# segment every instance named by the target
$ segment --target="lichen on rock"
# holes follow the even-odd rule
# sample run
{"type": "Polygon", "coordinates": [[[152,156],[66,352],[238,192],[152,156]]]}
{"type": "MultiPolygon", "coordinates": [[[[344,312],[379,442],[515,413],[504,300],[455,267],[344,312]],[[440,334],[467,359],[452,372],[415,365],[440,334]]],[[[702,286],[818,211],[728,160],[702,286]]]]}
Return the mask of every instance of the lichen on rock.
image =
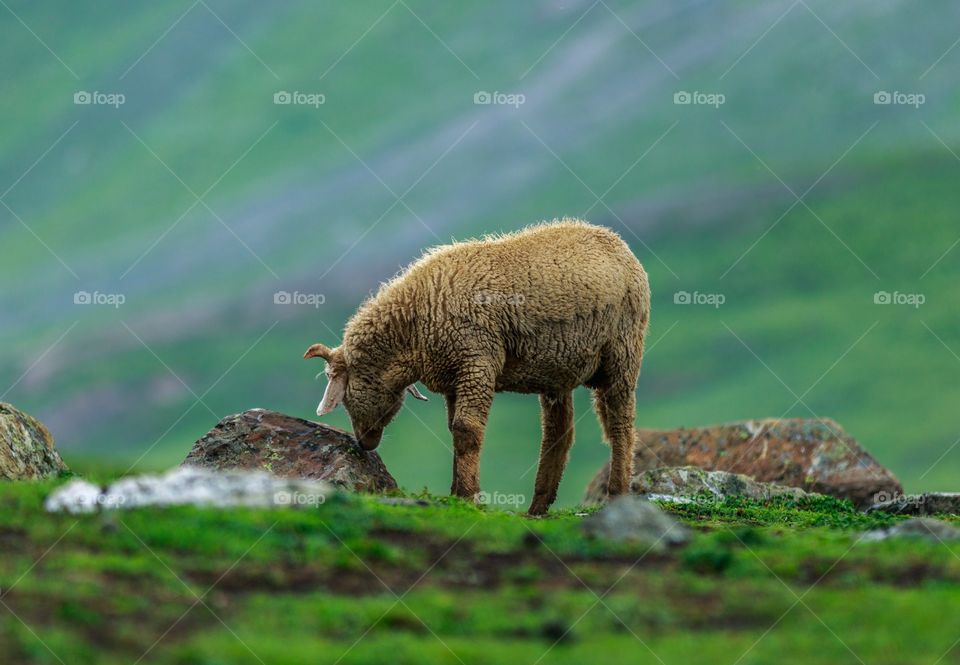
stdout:
{"type": "MultiPolygon", "coordinates": [[[[706,496],[718,499],[733,497],[764,501],[783,496],[796,499],[808,496],[803,490],[755,480],[749,476],[722,471],[713,471],[691,466],[685,467],[668,467],[646,470],[635,473],[631,480],[630,490],[632,494],[644,496],[650,499],[683,503],[698,497],[706,496]]],[[[603,503],[607,498],[605,493],[597,491],[588,491],[583,503],[590,504],[603,503]]],[[[592,490],[597,486],[591,486],[592,490]]]]}
{"type": "Polygon", "coordinates": [[[7,403],[0,403],[0,479],[13,480],[38,479],[55,475],[68,470],[54,446],[53,436],[41,422],[7,403]]]}
{"type": "MultiPolygon", "coordinates": [[[[857,507],[866,508],[873,504],[877,494],[896,495],[903,493],[898,479],[834,421],[829,419],[760,419],[720,425],[669,430],[638,429],[634,458],[634,477],[650,469],[691,466],[746,475],[757,480],[851,500],[857,507]]],[[[596,474],[587,491],[588,497],[605,494],[609,469],[609,463],[596,474]]]]}

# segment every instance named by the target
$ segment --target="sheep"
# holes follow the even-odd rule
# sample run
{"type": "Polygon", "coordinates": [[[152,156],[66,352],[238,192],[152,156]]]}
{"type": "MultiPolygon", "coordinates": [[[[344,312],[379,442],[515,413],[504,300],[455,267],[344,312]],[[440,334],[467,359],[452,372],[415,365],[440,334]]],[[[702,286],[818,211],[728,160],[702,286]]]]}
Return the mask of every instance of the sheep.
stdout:
{"type": "Polygon", "coordinates": [[[594,405],[611,452],[611,471],[608,492],[611,496],[628,492],[633,456],[635,395],[650,307],[647,273],[627,245],[613,230],[567,218],[535,225],[514,233],[434,247],[366,301],[347,323],[341,345],[333,349],[321,344],[310,345],[303,358],[324,358],[328,383],[316,413],[321,417],[343,403],[362,449],[375,450],[385,427],[401,408],[405,392],[418,399],[426,399],[414,385],[417,381],[446,398],[447,424],[453,439],[453,496],[477,499],[479,492],[479,457],[494,392],[539,393],[541,406],[542,443],[530,515],[544,515],[554,501],[574,437],[572,390],[583,384],[593,391],[594,405]]]}

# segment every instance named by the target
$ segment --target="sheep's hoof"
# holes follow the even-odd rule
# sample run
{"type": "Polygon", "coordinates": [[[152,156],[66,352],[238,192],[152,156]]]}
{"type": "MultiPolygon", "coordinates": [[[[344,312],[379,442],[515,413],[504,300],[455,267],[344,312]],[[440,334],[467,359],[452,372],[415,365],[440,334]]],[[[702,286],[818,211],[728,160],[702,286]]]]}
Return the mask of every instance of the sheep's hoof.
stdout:
{"type": "Polygon", "coordinates": [[[540,517],[546,515],[549,509],[549,505],[535,500],[532,504],[528,510],[528,515],[532,517],[540,517]]]}
{"type": "Polygon", "coordinates": [[[475,505],[483,505],[488,502],[485,498],[485,493],[481,491],[475,492],[462,491],[455,487],[451,491],[451,496],[461,499],[467,502],[471,502],[475,505]]]}

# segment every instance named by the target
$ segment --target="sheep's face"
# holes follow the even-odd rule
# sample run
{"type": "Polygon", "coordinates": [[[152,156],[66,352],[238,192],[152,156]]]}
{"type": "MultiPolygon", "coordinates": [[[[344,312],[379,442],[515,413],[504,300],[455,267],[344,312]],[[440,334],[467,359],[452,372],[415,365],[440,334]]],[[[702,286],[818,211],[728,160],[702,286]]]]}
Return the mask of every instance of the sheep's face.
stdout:
{"type": "Polygon", "coordinates": [[[369,451],[378,448],[385,427],[395,416],[402,406],[405,392],[409,392],[418,399],[426,400],[413,385],[398,389],[391,389],[387,377],[379,376],[375,370],[360,363],[353,367],[348,366],[341,347],[331,349],[320,344],[315,344],[306,351],[304,358],[321,357],[327,361],[326,373],[328,384],[317,410],[317,416],[325,415],[343,403],[350,417],[356,438],[364,449],[369,451]]]}
{"type": "Polygon", "coordinates": [[[402,406],[404,393],[402,389],[398,392],[389,390],[381,381],[371,377],[365,377],[356,373],[349,373],[343,403],[350,417],[356,438],[365,450],[373,450],[378,447],[385,427],[395,416],[402,406]]]}

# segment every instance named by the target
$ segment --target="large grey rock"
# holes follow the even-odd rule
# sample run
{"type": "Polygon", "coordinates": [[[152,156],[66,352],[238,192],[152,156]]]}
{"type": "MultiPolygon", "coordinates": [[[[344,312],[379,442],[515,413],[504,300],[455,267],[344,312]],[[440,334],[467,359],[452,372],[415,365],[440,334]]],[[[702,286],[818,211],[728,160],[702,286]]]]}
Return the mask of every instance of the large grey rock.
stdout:
{"type": "Polygon", "coordinates": [[[255,409],[226,417],[212,430],[196,442],[182,465],[215,470],[245,469],[267,471],[280,477],[322,480],[349,491],[382,492],[397,489],[397,484],[376,452],[365,452],[350,434],[326,425],[263,409],[255,409]]]}
{"type": "MultiPolygon", "coordinates": [[[[828,419],[766,419],[687,429],[663,430],[638,429],[634,460],[634,474],[654,468],[692,466],[747,475],[758,480],[852,500],[858,507],[869,508],[878,492],[893,495],[903,493],[898,480],[835,422],[828,419]]],[[[588,495],[596,496],[606,492],[609,469],[608,463],[598,473],[588,488],[588,495]]]]}
{"type": "Polygon", "coordinates": [[[879,511],[897,514],[920,516],[942,514],[960,515],[960,493],[923,493],[925,494],[887,496],[883,494],[876,496],[877,502],[870,507],[868,512],[879,511]]]}
{"type": "Polygon", "coordinates": [[[870,541],[907,537],[916,537],[934,541],[947,541],[960,539],[960,529],[950,523],[940,520],[928,518],[913,518],[899,523],[891,527],[873,530],[864,535],[863,539],[870,541]]]}
{"type": "Polygon", "coordinates": [[[645,544],[653,551],[663,551],[669,547],[687,542],[691,536],[689,530],[677,520],[647,500],[636,496],[624,495],[611,501],[601,510],[585,518],[582,524],[582,529],[587,535],[614,541],[630,541],[645,544]]]}
{"type": "Polygon", "coordinates": [[[16,480],[25,479],[37,479],[56,475],[68,469],[55,449],[52,435],[42,423],[25,413],[6,403],[0,403],[0,479],[16,480]]]}
{"type": "MultiPolygon", "coordinates": [[[[808,496],[806,492],[796,488],[761,482],[744,475],[721,471],[709,471],[696,467],[670,467],[653,469],[635,473],[631,481],[630,490],[632,494],[644,496],[650,499],[671,501],[683,503],[707,495],[720,499],[728,497],[739,497],[763,501],[782,496],[797,498],[808,496]]],[[[591,485],[583,502],[589,504],[604,503],[607,499],[605,487],[601,493],[599,486],[591,485]]]]}
{"type": "Polygon", "coordinates": [[[309,506],[322,504],[335,489],[327,482],[280,478],[263,471],[217,472],[191,467],[181,467],[160,475],[145,475],[122,478],[105,489],[83,480],[73,480],[60,487],[47,498],[44,505],[49,512],[88,513],[104,508],[119,508],[128,509],[151,506],[192,505],[214,507],[260,507],[309,506]]]}

